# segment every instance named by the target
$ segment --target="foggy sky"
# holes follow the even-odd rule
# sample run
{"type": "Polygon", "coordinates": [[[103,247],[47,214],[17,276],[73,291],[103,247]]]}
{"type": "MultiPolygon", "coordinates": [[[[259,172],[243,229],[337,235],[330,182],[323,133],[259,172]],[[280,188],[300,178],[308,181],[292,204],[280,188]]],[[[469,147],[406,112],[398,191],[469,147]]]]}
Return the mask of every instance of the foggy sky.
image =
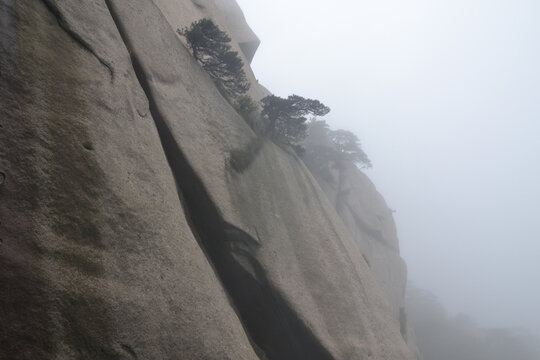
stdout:
{"type": "Polygon", "coordinates": [[[343,128],[357,133],[374,167],[368,174],[395,213],[402,254],[408,264],[409,278],[419,286],[432,290],[451,314],[466,313],[484,327],[524,327],[540,335],[540,72],[540,2],[536,0],[340,0],[238,0],[249,23],[262,41],[252,65],[259,82],[280,97],[295,94],[318,99],[333,109],[326,119],[332,128],[343,128]]]}

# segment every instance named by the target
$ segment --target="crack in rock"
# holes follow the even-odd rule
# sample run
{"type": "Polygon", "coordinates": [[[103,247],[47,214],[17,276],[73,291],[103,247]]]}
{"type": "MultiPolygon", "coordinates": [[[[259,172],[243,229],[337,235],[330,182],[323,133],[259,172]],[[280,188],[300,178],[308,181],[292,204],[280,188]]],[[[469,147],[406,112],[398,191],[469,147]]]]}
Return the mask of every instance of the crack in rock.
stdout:
{"type": "Polygon", "coordinates": [[[108,61],[99,56],[88,42],[82,38],[82,36],[72,29],[72,28],[66,20],[64,16],[53,0],[42,0],[47,9],[51,12],[56,19],[60,27],[76,42],[82,47],[96,57],[96,58],[102,65],[106,67],[111,77],[111,81],[115,80],[114,79],[114,70],[112,64],[108,61]]]}

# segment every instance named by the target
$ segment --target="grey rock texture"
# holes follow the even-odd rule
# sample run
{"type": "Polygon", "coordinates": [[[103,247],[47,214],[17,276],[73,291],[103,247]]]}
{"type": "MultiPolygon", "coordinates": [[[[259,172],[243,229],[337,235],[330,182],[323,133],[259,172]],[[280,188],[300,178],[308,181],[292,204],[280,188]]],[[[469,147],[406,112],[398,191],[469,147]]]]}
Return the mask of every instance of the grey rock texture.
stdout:
{"type": "Polygon", "coordinates": [[[293,154],[255,136],[189,54],[175,30],[188,25],[206,11],[233,33],[236,47],[253,40],[234,3],[151,0],[89,0],[78,2],[63,0],[0,0],[0,24],[1,68],[0,171],[6,175],[0,191],[0,359],[400,359],[412,358],[401,336],[397,319],[355,242],[334,209],[303,163],[293,154]],[[239,153],[252,158],[242,169],[233,166],[239,153]],[[256,141],[259,145],[255,155],[245,151],[256,141]]]}

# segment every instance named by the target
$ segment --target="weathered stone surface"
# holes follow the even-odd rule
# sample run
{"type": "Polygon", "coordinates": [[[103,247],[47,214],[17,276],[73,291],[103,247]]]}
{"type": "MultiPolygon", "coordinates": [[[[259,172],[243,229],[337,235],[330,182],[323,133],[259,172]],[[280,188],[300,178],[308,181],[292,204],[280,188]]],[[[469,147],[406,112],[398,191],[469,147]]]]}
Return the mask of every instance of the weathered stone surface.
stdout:
{"type": "Polygon", "coordinates": [[[1,26],[0,131],[0,170],[8,176],[0,193],[0,359],[256,359],[242,327],[210,265],[188,226],[145,96],[138,83],[126,50],[104,3],[100,1],[64,2],[18,1],[0,1],[1,26]]]}
{"type": "Polygon", "coordinates": [[[208,13],[232,33],[234,42],[241,45],[244,25],[225,25],[238,17],[237,9],[224,3],[160,0],[15,1],[1,0],[2,74],[0,92],[2,99],[0,169],[7,177],[0,191],[0,359],[292,359],[412,359],[400,334],[398,321],[346,227],[303,163],[295,155],[257,137],[221,95],[209,77],[192,58],[175,31],[208,13]],[[235,156],[251,157],[242,169],[234,168],[235,156]],[[256,155],[244,151],[258,143],[256,155]]]}

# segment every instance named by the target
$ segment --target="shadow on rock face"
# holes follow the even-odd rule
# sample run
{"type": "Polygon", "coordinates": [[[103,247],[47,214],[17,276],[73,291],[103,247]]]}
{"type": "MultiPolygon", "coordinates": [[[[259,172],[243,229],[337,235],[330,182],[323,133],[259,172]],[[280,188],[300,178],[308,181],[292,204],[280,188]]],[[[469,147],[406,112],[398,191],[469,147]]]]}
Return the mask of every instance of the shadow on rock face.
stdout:
{"type": "Polygon", "coordinates": [[[199,8],[201,9],[205,9],[207,7],[203,4],[205,3],[201,0],[192,0],[193,4],[199,8]]]}

